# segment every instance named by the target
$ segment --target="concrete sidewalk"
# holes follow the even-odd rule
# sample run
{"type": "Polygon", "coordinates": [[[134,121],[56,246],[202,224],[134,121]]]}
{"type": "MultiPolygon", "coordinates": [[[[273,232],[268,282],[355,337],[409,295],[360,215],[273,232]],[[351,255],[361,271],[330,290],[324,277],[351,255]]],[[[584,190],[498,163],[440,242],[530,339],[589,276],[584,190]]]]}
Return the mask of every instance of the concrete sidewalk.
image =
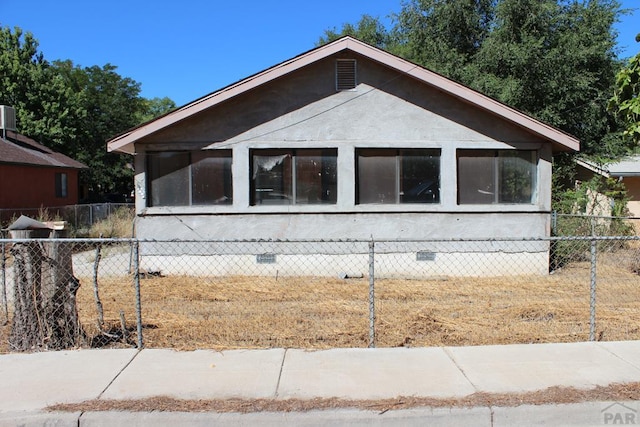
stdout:
{"type": "Polygon", "coordinates": [[[512,408],[427,408],[398,411],[377,412],[346,409],[300,413],[213,414],[209,413],[125,413],[121,412],[49,413],[44,408],[55,403],[75,403],[95,399],[140,399],[159,396],[166,396],[182,399],[214,399],[243,398],[288,399],[339,398],[363,400],[410,397],[461,398],[477,392],[514,393],[542,390],[556,385],[584,389],[612,384],[640,381],[640,341],[587,343],[428,348],[341,349],[311,351],[286,349],[181,352],[154,349],[86,350],[25,354],[0,355],[0,425],[43,425],[49,421],[59,425],[209,425],[213,423],[228,424],[362,425],[376,423],[407,425],[428,423],[439,425],[500,425],[535,424],[600,425],[614,417],[635,417],[640,406],[635,402],[593,402],[571,405],[522,406],[512,408]]]}

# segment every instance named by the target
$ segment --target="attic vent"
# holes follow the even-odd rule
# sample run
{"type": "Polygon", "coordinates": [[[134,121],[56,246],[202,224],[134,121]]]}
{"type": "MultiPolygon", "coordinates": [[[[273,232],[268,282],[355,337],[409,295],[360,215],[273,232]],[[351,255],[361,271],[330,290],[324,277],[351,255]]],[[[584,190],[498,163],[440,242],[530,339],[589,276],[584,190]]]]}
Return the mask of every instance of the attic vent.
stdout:
{"type": "Polygon", "coordinates": [[[336,61],[336,90],[339,91],[350,90],[355,89],[356,85],[356,60],[352,59],[341,59],[336,61]]]}
{"type": "Polygon", "coordinates": [[[3,105],[0,105],[0,129],[16,131],[16,116],[15,109],[11,107],[3,105]]]}

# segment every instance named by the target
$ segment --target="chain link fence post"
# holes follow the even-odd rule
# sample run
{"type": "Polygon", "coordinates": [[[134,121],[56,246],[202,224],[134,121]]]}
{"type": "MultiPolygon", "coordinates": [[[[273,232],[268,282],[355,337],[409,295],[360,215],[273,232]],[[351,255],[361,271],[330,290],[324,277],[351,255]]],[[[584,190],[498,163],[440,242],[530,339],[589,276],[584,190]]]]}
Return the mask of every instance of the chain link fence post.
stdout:
{"type": "Polygon", "coordinates": [[[7,290],[6,285],[6,264],[5,243],[3,242],[0,246],[0,267],[1,271],[0,276],[1,274],[2,294],[2,298],[3,310],[5,318],[4,324],[6,325],[9,321],[8,306],[7,290]]]}
{"type": "Polygon", "coordinates": [[[373,239],[369,243],[369,348],[375,348],[376,345],[375,340],[375,277],[374,258],[375,260],[374,251],[374,247],[375,245],[373,239]]]}
{"type": "Polygon", "coordinates": [[[590,250],[591,256],[590,263],[591,261],[590,288],[590,326],[589,341],[595,341],[596,323],[596,271],[597,249],[596,240],[591,240],[591,246],[590,250]]]}
{"type": "Polygon", "coordinates": [[[133,270],[136,301],[137,332],[137,343],[138,349],[143,349],[142,321],[141,301],[140,282],[139,257],[139,240],[133,240],[133,262],[134,272],[133,270]]]}

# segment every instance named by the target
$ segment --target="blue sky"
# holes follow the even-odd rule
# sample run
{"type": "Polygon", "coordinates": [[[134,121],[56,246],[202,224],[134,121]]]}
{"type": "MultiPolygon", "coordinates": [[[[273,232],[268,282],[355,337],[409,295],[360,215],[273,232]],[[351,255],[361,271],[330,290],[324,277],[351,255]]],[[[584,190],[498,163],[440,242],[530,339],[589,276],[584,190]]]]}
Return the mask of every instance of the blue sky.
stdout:
{"type": "MultiPolygon", "coordinates": [[[[319,3],[296,0],[258,1],[199,0],[167,1],[112,0],[108,1],[73,0],[0,0],[0,25],[20,28],[33,33],[40,43],[40,49],[48,60],[69,59],[82,66],[113,64],[120,75],[134,79],[141,84],[141,95],[148,98],[167,96],[182,105],[250,75],[311,49],[326,29],[341,27],[344,22],[356,23],[364,13],[384,19],[401,9],[402,0],[325,0],[319,3]]],[[[640,51],[640,43],[635,43],[635,36],[640,30],[640,11],[625,17],[618,26],[621,57],[629,57],[640,51]]],[[[640,8],[640,0],[622,0],[624,8],[640,8]]]]}

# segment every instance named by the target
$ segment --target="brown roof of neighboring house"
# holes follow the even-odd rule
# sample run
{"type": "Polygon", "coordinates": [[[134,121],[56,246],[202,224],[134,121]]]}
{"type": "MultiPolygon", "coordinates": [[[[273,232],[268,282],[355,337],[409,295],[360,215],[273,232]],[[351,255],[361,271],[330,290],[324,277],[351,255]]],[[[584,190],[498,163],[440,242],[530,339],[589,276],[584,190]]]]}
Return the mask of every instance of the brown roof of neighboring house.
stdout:
{"type": "Polygon", "coordinates": [[[580,147],[579,140],[562,131],[533,118],[522,112],[430,70],[348,36],[311,50],[196,100],[167,114],[114,137],[106,143],[108,151],[116,151],[133,154],[136,141],[229,99],[341,51],[350,50],[414,78],[423,83],[435,87],[444,92],[480,109],[487,111],[553,143],[555,151],[578,151],[580,147]]]}
{"type": "Polygon", "coordinates": [[[54,167],[80,169],[85,169],[87,166],[63,154],[55,152],[49,148],[32,139],[18,133],[11,131],[6,131],[6,138],[0,137],[0,163],[21,164],[21,165],[54,167]]]}

